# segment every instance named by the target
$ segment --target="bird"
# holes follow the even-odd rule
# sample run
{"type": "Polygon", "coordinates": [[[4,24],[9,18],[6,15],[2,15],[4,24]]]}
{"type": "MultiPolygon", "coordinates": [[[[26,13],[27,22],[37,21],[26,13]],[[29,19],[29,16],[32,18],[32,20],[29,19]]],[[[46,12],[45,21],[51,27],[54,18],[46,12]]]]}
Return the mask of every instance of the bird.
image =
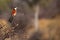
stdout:
{"type": "Polygon", "coordinates": [[[13,8],[12,7],[11,15],[9,19],[9,21],[11,24],[13,20],[17,13],[17,7],[13,8]]]}

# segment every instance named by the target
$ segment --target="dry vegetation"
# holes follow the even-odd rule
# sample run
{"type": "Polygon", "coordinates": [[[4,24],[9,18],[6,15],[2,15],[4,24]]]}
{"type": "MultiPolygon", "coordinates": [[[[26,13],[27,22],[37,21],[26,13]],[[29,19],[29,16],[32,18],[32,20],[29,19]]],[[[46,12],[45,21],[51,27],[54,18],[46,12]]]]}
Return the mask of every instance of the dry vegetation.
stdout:
{"type": "Polygon", "coordinates": [[[39,18],[38,22],[39,26],[38,24],[38,30],[37,31],[35,30],[34,21],[34,10],[36,10],[32,7],[35,5],[32,1],[33,5],[32,3],[33,6],[29,5],[31,4],[27,2],[30,0],[11,0],[13,1],[9,0],[10,1],[7,0],[3,1],[5,0],[0,0],[0,14],[1,12],[0,17],[0,40],[60,40],[60,14],[57,13],[60,13],[60,6],[59,8],[60,3],[59,5],[60,2],[57,2],[60,0],[43,0],[39,1],[40,7],[39,18]],[[10,16],[12,8],[13,8],[17,6],[18,7],[17,12],[17,14],[12,21],[12,23],[11,23],[8,21],[11,15],[10,16]]]}
{"type": "Polygon", "coordinates": [[[43,34],[42,38],[45,40],[45,39],[48,40],[60,40],[59,35],[60,37],[60,32],[57,30],[60,30],[60,19],[59,14],[58,17],[53,18],[55,19],[43,19],[39,20],[39,28],[41,32],[42,30],[43,34]]]}
{"type": "Polygon", "coordinates": [[[59,33],[60,27],[60,16],[57,16],[53,19],[45,19],[47,18],[40,19],[38,20],[39,24],[39,30],[36,32],[32,23],[32,26],[31,24],[27,24],[29,25],[22,27],[24,26],[18,27],[16,27],[16,29],[12,29],[11,24],[9,27],[9,24],[6,20],[0,19],[0,25],[1,23],[0,27],[2,27],[0,29],[1,33],[0,31],[1,36],[0,34],[0,40],[60,40],[60,31],[59,33]],[[17,29],[19,28],[20,28],[23,27],[22,29],[17,29]],[[4,27],[4,25],[5,25],[5,26],[4,27]],[[25,27],[27,28],[24,28],[25,27]],[[13,30],[14,30],[14,31],[13,32],[13,30]]]}

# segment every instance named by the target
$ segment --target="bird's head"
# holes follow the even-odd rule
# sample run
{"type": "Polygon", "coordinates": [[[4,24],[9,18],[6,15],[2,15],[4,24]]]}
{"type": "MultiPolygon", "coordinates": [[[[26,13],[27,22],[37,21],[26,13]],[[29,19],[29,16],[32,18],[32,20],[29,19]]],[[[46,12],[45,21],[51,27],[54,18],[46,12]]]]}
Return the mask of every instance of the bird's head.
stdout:
{"type": "Polygon", "coordinates": [[[13,8],[16,10],[17,10],[17,7],[13,8]]]}

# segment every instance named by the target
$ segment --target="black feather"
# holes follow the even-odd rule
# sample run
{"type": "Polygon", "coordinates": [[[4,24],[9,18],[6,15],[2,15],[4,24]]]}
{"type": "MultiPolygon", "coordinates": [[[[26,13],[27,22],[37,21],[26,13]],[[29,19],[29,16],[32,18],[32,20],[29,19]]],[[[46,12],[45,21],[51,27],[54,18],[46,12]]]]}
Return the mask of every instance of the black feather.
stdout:
{"type": "Polygon", "coordinates": [[[12,15],[9,19],[9,21],[11,24],[13,20],[13,16],[12,15]]]}

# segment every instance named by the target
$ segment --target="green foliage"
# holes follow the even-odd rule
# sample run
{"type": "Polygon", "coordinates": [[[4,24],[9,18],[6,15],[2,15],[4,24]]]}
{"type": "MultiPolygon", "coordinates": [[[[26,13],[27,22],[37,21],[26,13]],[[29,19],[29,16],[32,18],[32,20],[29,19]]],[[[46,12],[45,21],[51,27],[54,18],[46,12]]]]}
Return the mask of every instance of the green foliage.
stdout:
{"type": "Polygon", "coordinates": [[[51,4],[53,0],[41,0],[40,3],[41,6],[46,7],[47,7],[51,4]]]}
{"type": "Polygon", "coordinates": [[[0,0],[0,10],[5,10],[9,8],[8,5],[10,2],[10,0],[0,0]]]}

